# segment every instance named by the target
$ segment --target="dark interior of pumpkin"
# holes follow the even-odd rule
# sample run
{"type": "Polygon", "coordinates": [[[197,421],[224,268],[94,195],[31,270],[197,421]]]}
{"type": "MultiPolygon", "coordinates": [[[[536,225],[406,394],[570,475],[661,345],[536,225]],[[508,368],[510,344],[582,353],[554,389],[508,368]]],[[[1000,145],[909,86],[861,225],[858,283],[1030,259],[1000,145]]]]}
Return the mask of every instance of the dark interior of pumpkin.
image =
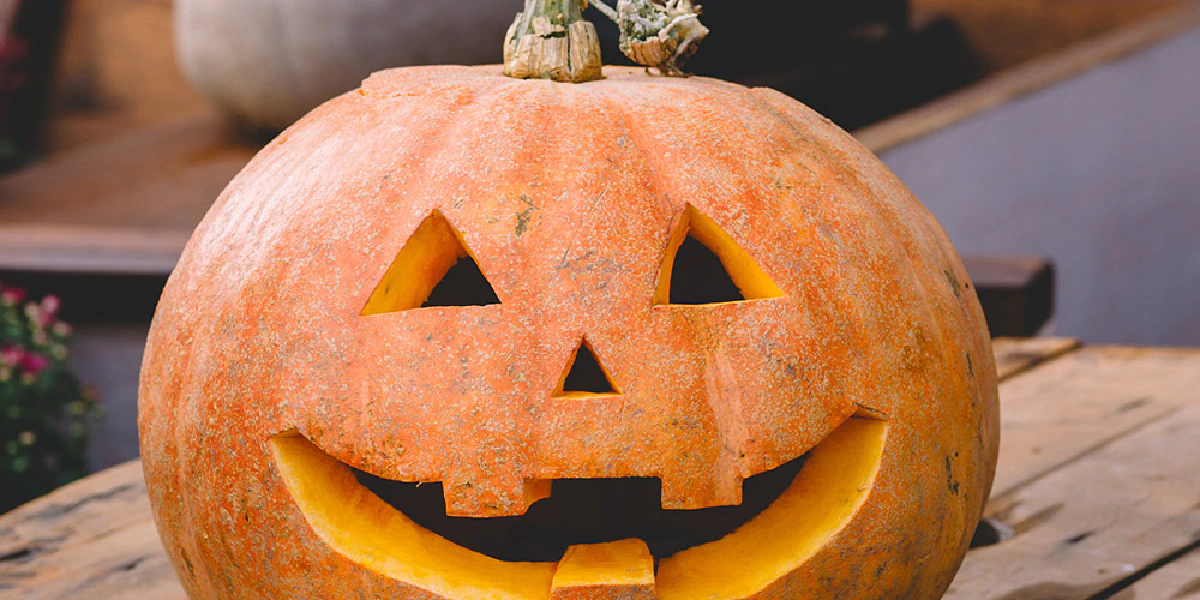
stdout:
{"type": "Polygon", "coordinates": [[[694,305],[738,301],[746,299],[734,282],[716,254],[709,248],[689,234],[677,250],[670,285],[670,303],[694,305]]]}
{"type": "Polygon", "coordinates": [[[693,510],[663,510],[660,505],[660,482],[657,478],[573,479],[554,480],[551,497],[535,502],[523,516],[488,518],[450,517],[446,516],[442,483],[421,484],[386,480],[355,470],[358,481],[389,504],[423,527],[467,548],[501,560],[525,562],[557,562],[569,546],[633,538],[645,541],[656,560],[665,558],[685,549],[720,539],[762,512],[785,491],[799,472],[804,460],[803,456],[743,482],[743,501],[740,505],[693,510]]]}
{"type": "Polygon", "coordinates": [[[469,257],[462,257],[454,264],[433,289],[421,307],[448,306],[483,306],[499,304],[500,302],[494,290],[474,260],[469,257]]]}

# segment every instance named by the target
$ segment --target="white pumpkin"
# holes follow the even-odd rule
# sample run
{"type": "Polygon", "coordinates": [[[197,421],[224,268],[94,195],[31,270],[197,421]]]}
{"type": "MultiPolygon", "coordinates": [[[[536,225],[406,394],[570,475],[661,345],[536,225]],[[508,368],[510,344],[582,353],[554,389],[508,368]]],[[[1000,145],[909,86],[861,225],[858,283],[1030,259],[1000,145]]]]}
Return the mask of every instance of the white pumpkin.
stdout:
{"type": "Polygon", "coordinates": [[[329,98],[358,86],[367,75],[382,68],[426,64],[496,64],[502,59],[499,40],[522,5],[516,0],[472,0],[449,2],[442,0],[176,0],[176,45],[181,66],[192,85],[239,120],[253,127],[283,128],[329,98]]]}

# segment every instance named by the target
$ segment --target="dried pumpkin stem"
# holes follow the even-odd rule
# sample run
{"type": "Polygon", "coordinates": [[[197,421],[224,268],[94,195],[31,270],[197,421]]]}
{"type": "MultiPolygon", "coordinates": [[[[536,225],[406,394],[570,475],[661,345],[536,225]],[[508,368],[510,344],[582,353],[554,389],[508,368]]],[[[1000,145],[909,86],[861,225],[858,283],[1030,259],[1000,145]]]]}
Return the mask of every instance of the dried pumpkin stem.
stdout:
{"type": "Polygon", "coordinates": [[[565,82],[583,82],[602,78],[599,40],[593,25],[582,17],[585,0],[525,0],[524,11],[518,14],[506,34],[504,51],[506,75],[518,78],[539,78],[565,82]]]}
{"type": "Polygon", "coordinates": [[[689,0],[668,0],[663,4],[650,0],[620,0],[616,11],[617,17],[616,21],[620,30],[620,48],[623,53],[638,64],[656,68],[664,75],[685,76],[678,64],[694,53],[698,45],[708,35],[708,30],[699,20],[700,7],[689,0]]]}
{"type": "MultiPolygon", "coordinates": [[[[588,4],[588,0],[525,0],[524,11],[517,15],[505,38],[505,74],[517,78],[542,78],[565,82],[583,82],[602,78],[598,36],[593,25],[581,16],[588,4]]],[[[619,0],[616,10],[600,0],[593,0],[591,6],[617,24],[620,31],[620,50],[640,65],[657,68],[663,75],[684,75],[678,64],[692,54],[709,31],[698,19],[700,8],[688,0],[665,0],[665,4],[654,0],[619,0]]]]}

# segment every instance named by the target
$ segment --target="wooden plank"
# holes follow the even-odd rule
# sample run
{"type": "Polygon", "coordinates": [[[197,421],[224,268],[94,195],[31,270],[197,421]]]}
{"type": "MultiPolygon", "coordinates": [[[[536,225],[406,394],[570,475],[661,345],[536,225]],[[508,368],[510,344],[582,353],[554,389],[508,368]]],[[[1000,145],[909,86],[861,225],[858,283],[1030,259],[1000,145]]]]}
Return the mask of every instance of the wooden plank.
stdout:
{"type": "MultiPolygon", "coordinates": [[[[1008,396],[1010,403],[1022,400],[1048,408],[1059,404],[1078,409],[1083,420],[1092,420],[1093,403],[1077,392],[1086,389],[1119,406],[1125,406],[1130,393],[1151,403],[1167,404],[1171,398],[1185,400],[1129,433],[1107,441],[1085,429],[1074,434],[1092,436],[1091,451],[1027,484],[1011,490],[1002,514],[995,516],[1013,524],[1016,534],[1011,540],[970,552],[946,598],[954,600],[1084,600],[1116,597],[1128,584],[1157,566],[1161,560],[1200,543],[1200,472],[1194,460],[1200,449],[1200,351],[1187,354],[1147,353],[1139,357],[1143,373],[1125,372],[1123,377],[1105,377],[1102,357],[1094,363],[1089,375],[1107,382],[1112,390],[1106,393],[1076,377],[1059,386],[1023,389],[1027,396],[1008,396]],[[1162,379],[1142,379],[1152,358],[1175,362],[1174,374],[1162,379]]],[[[1040,440],[1050,443],[1058,428],[1049,426],[1040,440]]],[[[1035,379],[1041,369],[1028,373],[1024,379],[1035,379]]],[[[1047,426],[1058,411],[1048,410],[1047,426]]]]}
{"type": "Polygon", "coordinates": [[[998,378],[1003,381],[1047,361],[1058,357],[1079,347],[1079,343],[1076,339],[1047,337],[1045,338],[996,338],[992,342],[998,378]]]}
{"type": "Polygon", "coordinates": [[[0,591],[15,598],[63,599],[70,598],[180,598],[184,596],[160,542],[151,517],[140,462],[132,461],[76,482],[0,517],[0,591]]]}
{"type": "Polygon", "coordinates": [[[192,229],[227,183],[257,151],[257,145],[241,142],[236,132],[215,114],[207,114],[143,129],[113,140],[56,156],[0,179],[0,222],[26,225],[47,224],[104,228],[130,228],[171,231],[192,229]]]}
{"type": "Polygon", "coordinates": [[[2,269],[43,272],[144,274],[149,275],[168,273],[173,269],[190,235],[188,230],[164,230],[96,227],[81,225],[25,225],[0,222],[0,264],[2,269]]]}
{"type": "Polygon", "coordinates": [[[855,131],[854,136],[868,148],[877,153],[918,138],[1060,81],[1080,74],[1105,63],[1113,61],[1200,24],[1200,0],[1190,0],[1178,8],[1156,14],[1143,21],[1077,44],[1061,52],[1033,60],[988,78],[977,84],[880,123],[855,131]]]}
{"type": "Polygon", "coordinates": [[[1200,351],[1101,347],[1085,347],[1003,382],[1000,387],[1002,440],[1001,455],[988,514],[992,516],[1006,512],[1013,501],[1013,494],[1057,470],[1165,417],[1187,403],[1200,403],[1200,351]]]}
{"type": "MultiPolygon", "coordinates": [[[[57,552],[51,560],[43,561],[24,572],[11,590],[17,591],[17,597],[65,600],[91,598],[134,600],[147,599],[186,599],[169,559],[164,551],[152,521],[147,518],[134,524],[117,529],[82,544],[68,546],[57,552]]],[[[0,571],[0,588],[18,573],[0,571]]]]}
{"type": "Polygon", "coordinates": [[[964,265],[975,288],[992,336],[1027,337],[1036,335],[1048,321],[1053,313],[1054,295],[1054,269],[1050,261],[1041,257],[998,257],[968,256],[963,258],[964,265]]]}
{"type": "Polygon", "coordinates": [[[256,152],[257,144],[243,141],[215,115],[209,114],[138,132],[88,148],[64,154],[0,179],[0,269],[86,272],[169,273],[192,230],[228,182],[256,152]]]}
{"type": "MultiPolygon", "coordinates": [[[[148,518],[148,502],[139,461],[131,461],[65,486],[39,499],[24,505],[0,517],[0,556],[39,556],[58,551],[66,544],[86,541],[148,518]]],[[[7,574],[13,560],[0,562],[0,580],[7,574]]]]}
{"type": "Polygon", "coordinates": [[[1200,599],[1200,547],[1196,547],[1178,559],[1172,560],[1134,583],[1129,587],[1128,599],[1150,599],[1193,600],[1200,599]]]}

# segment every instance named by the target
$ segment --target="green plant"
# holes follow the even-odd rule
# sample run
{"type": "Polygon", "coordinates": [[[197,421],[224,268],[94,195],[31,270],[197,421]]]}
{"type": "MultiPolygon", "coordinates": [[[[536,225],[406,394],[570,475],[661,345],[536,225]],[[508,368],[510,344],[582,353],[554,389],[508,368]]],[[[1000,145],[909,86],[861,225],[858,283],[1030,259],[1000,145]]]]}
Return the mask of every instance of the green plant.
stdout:
{"type": "Polygon", "coordinates": [[[58,319],[59,299],[52,295],[45,296],[40,302],[26,301],[24,289],[0,286],[0,453],[0,480],[5,482],[0,488],[0,512],[4,512],[84,475],[86,470],[85,450],[90,422],[100,413],[94,398],[66,368],[67,342],[71,334],[70,325],[58,319]]]}

